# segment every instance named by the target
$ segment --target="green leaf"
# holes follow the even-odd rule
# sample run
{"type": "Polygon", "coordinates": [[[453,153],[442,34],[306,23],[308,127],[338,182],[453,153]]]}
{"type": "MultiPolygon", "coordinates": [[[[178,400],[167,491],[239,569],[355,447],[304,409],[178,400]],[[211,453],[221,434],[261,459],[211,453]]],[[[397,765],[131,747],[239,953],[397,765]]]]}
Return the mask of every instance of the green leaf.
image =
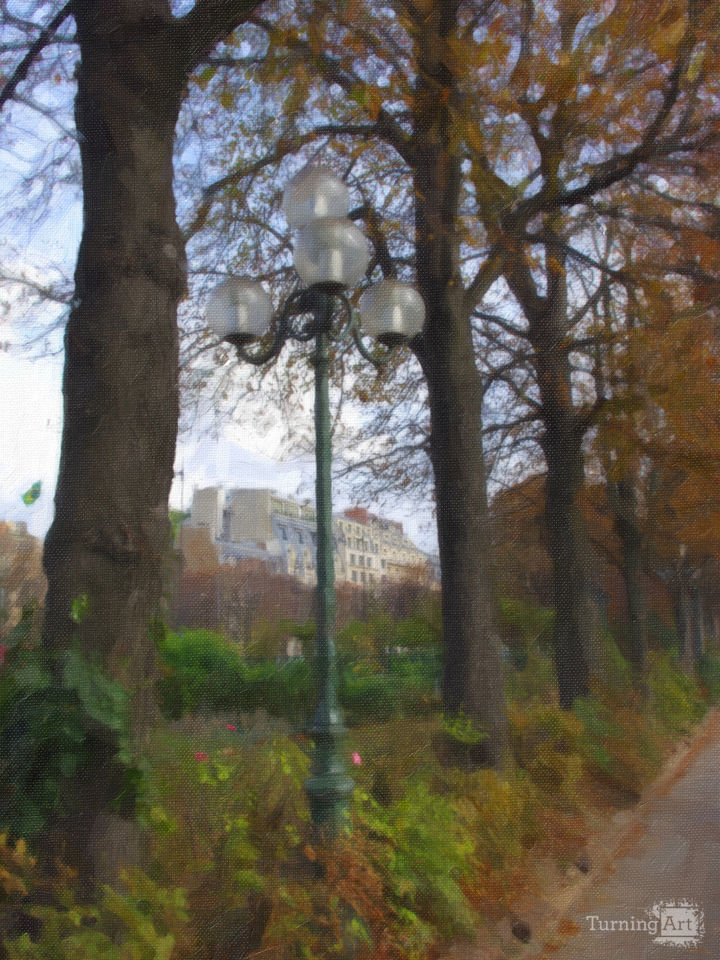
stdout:
{"type": "Polygon", "coordinates": [[[76,769],[77,769],[79,758],[76,754],[67,753],[61,755],[58,762],[59,768],[63,776],[70,777],[74,774],[76,769]]]}
{"type": "Polygon", "coordinates": [[[75,623],[80,623],[86,616],[89,610],[90,604],[90,600],[87,593],[83,593],[74,598],[71,602],[71,608],[70,612],[71,618],[75,623]]]}
{"type": "Polygon", "coordinates": [[[14,676],[15,682],[20,689],[27,690],[32,690],[37,691],[46,689],[50,686],[51,678],[49,671],[38,663],[32,661],[22,665],[15,671],[14,676]]]}
{"type": "Polygon", "coordinates": [[[93,666],[76,650],[65,651],[65,665],[63,673],[63,682],[70,689],[75,691],[88,715],[92,718],[116,732],[123,732],[127,723],[127,694],[119,683],[107,677],[100,668],[93,666]]]}

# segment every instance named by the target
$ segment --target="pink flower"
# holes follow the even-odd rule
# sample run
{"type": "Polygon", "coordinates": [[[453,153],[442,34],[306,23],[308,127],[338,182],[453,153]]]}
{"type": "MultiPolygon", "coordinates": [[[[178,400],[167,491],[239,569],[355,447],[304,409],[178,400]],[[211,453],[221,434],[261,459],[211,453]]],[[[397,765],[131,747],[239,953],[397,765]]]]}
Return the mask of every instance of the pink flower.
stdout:
{"type": "Polygon", "coordinates": [[[362,764],[362,760],[358,752],[353,752],[352,757],[352,762],[354,765],[358,765],[358,766],[362,764]]]}
{"type": "Polygon", "coordinates": [[[196,761],[205,761],[209,760],[209,755],[204,752],[197,752],[193,755],[196,761]]]}
{"type": "Polygon", "coordinates": [[[226,725],[226,729],[230,731],[236,731],[236,725],[232,723],[227,723],[226,725]]]}

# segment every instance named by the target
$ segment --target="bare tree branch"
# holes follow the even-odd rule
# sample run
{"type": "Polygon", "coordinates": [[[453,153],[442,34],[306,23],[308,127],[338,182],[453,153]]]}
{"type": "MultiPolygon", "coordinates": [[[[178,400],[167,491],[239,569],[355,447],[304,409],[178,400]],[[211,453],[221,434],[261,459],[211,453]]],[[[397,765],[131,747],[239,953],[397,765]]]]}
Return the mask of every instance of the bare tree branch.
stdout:
{"type": "Polygon", "coordinates": [[[36,39],[30,46],[27,53],[0,90],[0,111],[7,102],[12,99],[17,88],[26,78],[32,65],[44,48],[53,42],[56,33],[60,26],[73,14],[74,0],[69,0],[58,12],[41,32],[36,39]]]}

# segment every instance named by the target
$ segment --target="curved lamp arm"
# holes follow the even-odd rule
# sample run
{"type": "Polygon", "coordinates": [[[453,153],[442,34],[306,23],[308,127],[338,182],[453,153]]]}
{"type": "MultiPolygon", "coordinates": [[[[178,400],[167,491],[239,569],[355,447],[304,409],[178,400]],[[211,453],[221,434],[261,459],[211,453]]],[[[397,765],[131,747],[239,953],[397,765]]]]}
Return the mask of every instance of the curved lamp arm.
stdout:
{"type": "Polygon", "coordinates": [[[359,321],[354,317],[349,327],[356,347],[363,358],[372,364],[379,370],[386,366],[395,351],[395,347],[399,344],[390,344],[388,345],[376,343],[375,351],[370,351],[363,342],[359,321]]]}
{"type": "Polygon", "coordinates": [[[264,349],[254,350],[248,349],[248,341],[244,337],[231,334],[224,338],[235,347],[239,358],[256,366],[264,365],[278,356],[288,338],[292,335],[297,336],[292,329],[291,320],[293,309],[297,302],[300,306],[305,296],[305,291],[297,291],[290,294],[284,303],[278,317],[272,341],[268,347],[264,349]]]}

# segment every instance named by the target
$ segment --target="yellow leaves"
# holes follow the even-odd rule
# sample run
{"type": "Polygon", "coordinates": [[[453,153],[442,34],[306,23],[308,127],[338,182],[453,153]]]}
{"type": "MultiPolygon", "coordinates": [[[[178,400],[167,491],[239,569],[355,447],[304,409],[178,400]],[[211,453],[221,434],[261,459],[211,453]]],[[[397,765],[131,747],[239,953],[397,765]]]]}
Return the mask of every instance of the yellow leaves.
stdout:
{"type": "Polygon", "coordinates": [[[653,33],[650,39],[651,47],[658,56],[661,61],[673,58],[675,56],[677,48],[684,36],[686,28],[686,23],[684,15],[667,24],[662,24],[653,33]]]}
{"type": "Polygon", "coordinates": [[[227,89],[222,91],[219,98],[221,106],[225,109],[232,109],[235,104],[235,95],[233,91],[227,89]]]}
{"type": "Polygon", "coordinates": [[[310,18],[307,28],[308,43],[311,51],[315,54],[319,54],[323,53],[325,48],[326,24],[323,19],[310,18]]]}
{"type": "Polygon", "coordinates": [[[28,891],[27,883],[28,877],[36,862],[35,858],[29,855],[25,839],[19,838],[13,846],[8,843],[7,834],[3,833],[0,837],[0,889],[6,898],[17,896],[22,897],[27,895],[28,891]]]}
{"type": "Polygon", "coordinates": [[[554,256],[549,256],[547,262],[548,271],[553,274],[560,276],[564,275],[566,272],[562,263],[554,256]]]}
{"type": "Polygon", "coordinates": [[[706,52],[704,48],[697,48],[693,53],[689,62],[686,74],[686,78],[689,83],[694,83],[697,79],[706,59],[706,52]]]}
{"type": "Polygon", "coordinates": [[[658,57],[661,63],[677,56],[677,49],[684,37],[688,26],[686,4],[677,0],[634,0],[626,3],[626,14],[629,18],[628,24],[635,35],[635,44],[646,43],[658,57]]]}
{"type": "Polygon", "coordinates": [[[304,64],[299,63],[295,69],[295,73],[290,90],[283,104],[283,109],[284,113],[290,116],[299,111],[306,102],[308,98],[309,88],[309,78],[306,70],[304,64]]]}

